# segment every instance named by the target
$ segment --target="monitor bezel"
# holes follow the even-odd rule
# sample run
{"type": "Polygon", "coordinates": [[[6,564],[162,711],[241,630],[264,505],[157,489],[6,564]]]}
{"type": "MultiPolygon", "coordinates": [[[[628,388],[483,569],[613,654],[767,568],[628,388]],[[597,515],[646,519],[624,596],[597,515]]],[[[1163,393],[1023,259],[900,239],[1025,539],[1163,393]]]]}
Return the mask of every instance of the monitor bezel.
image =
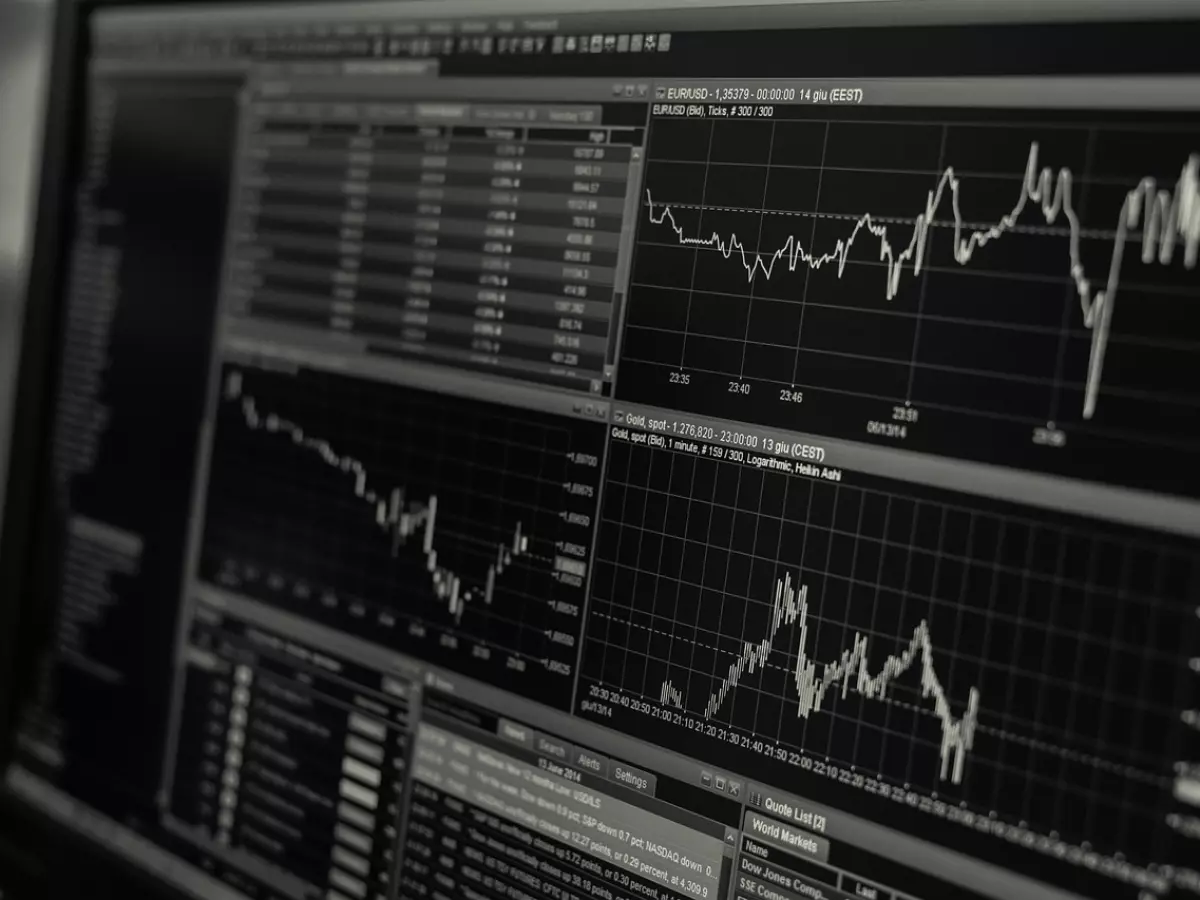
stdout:
{"type": "MultiPolygon", "coordinates": [[[[58,389],[65,304],[66,259],[85,130],[82,116],[90,50],[89,21],[97,11],[115,9],[176,8],[193,5],[152,0],[60,0],[54,7],[31,245],[25,282],[13,407],[4,505],[0,512],[0,774],[12,760],[20,700],[31,689],[39,656],[49,638],[55,612],[53,585],[63,510],[57,502],[50,448],[54,398],[58,389]]],[[[797,25],[868,27],[885,23],[985,25],[995,23],[1142,21],[1169,18],[1200,18],[1200,4],[1189,0],[1144,0],[1131,10],[1123,0],[1017,0],[999,5],[968,0],[764,0],[768,7],[798,17],[797,25]],[[820,16],[805,22],[802,14],[820,9],[820,16]]],[[[52,874],[57,862],[78,867],[81,855],[145,895],[180,896],[182,890],[124,855],[12,793],[0,779],[0,832],[21,852],[40,853],[41,870],[52,874]]],[[[510,10],[491,0],[455,0],[451,6],[439,6],[436,16],[485,14],[573,12],[567,0],[515,0],[510,10]]],[[[688,7],[686,2],[601,1],[590,5],[589,12],[655,8],[667,11],[688,7]]],[[[284,6],[295,0],[207,0],[202,6],[284,6]]],[[[403,5],[405,18],[426,18],[434,9],[426,0],[403,5]]],[[[712,6],[743,7],[764,5],[763,0],[729,1],[712,6]]]]}

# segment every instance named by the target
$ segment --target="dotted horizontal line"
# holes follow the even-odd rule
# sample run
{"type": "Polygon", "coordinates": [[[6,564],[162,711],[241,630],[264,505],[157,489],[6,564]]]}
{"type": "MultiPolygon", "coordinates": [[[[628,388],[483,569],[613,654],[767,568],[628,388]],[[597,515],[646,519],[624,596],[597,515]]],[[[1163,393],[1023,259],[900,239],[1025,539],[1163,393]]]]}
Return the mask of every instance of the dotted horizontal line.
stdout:
{"type": "MultiPolygon", "coordinates": [[[[1172,783],[1170,778],[1120,764],[1098,757],[1065,748],[1039,740],[977,723],[977,730],[1007,741],[1017,743],[1122,775],[1126,777],[1161,787],[1172,783]]],[[[626,626],[639,629],[716,652],[734,656],[739,654],[718,647],[597,611],[593,611],[592,615],[620,623],[626,626]]],[[[922,715],[931,716],[935,715],[931,710],[898,699],[880,696],[872,699],[894,705],[922,715]]],[[[759,668],[769,668],[790,675],[791,669],[768,662],[760,664],[759,668]]]]}
{"type": "MultiPolygon", "coordinates": [[[[717,205],[664,202],[655,201],[654,206],[672,209],[692,209],[742,212],[746,213],[832,219],[856,221],[863,217],[859,214],[762,209],[717,205]]],[[[1069,236],[1071,230],[1062,227],[1023,225],[1018,224],[1005,229],[1010,232],[1062,237],[1069,236]]],[[[872,214],[871,220],[888,224],[916,225],[914,218],[880,216],[872,214]]],[[[1115,232],[1101,229],[1080,229],[1081,237],[1115,239],[1115,232]]],[[[983,231],[993,228],[994,224],[963,222],[962,228],[983,231]]],[[[954,221],[932,220],[928,224],[938,227],[954,227],[954,221]]],[[[1131,241],[1140,240],[1140,235],[1128,235],[1131,241]]]]}

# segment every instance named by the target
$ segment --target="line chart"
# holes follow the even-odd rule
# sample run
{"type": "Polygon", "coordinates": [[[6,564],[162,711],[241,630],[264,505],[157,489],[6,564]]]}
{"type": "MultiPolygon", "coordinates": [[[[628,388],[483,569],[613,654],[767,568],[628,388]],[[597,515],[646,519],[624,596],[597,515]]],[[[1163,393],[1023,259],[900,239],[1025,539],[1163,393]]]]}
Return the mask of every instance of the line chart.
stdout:
{"type": "Polygon", "coordinates": [[[794,233],[770,255],[748,250],[734,233],[725,238],[714,231],[710,237],[687,237],[666,203],[656,218],[652,192],[646,191],[647,215],[653,225],[668,223],[682,245],[715,248],[728,260],[736,250],[751,282],[759,270],[768,280],[780,259],[794,272],[800,262],[815,270],[834,262],[841,278],[857,237],[862,230],[879,239],[879,257],[885,264],[885,298],[891,301],[899,290],[905,264],[910,262],[912,276],[920,275],[933,223],[948,189],[953,216],[953,258],[960,266],[970,263],[976,251],[1014,228],[1029,203],[1039,206],[1044,220],[1052,226],[1061,213],[1069,223],[1068,271],[1076,289],[1084,326],[1093,333],[1081,415],[1089,420],[1094,413],[1126,246],[1135,230],[1141,228],[1141,262],[1172,265],[1177,244],[1182,243],[1184,267],[1194,270],[1200,250],[1200,153],[1189,156],[1172,190],[1162,190],[1154,178],[1146,175],[1127,194],[1118,214],[1111,260],[1103,289],[1097,289],[1084,270],[1080,249],[1080,222],[1072,201],[1072,171],[1039,166],[1039,144],[1031,143],[1021,190],[1013,208],[988,229],[970,230],[966,236],[959,201],[961,182],[953,167],[947,167],[927,197],[923,211],[917,215],[909,242],[899,251],[889,241],[889,225],[877,223],[869,212],[863,213],[846,238],[839,238],[832,249],[820,254],[805,248],[794,233]]]}
{"type": "Polygon", "coordinates": [[[560,707],[570,703],[581,622],[582,595],[598,480],[604,426],[303,368],[287,373],[228,363],[221,373],[200,553],[200,576],[210,583],[248,596],[560,707]]]}
{"type": "Polygon", "coordinates": [[[339,455],[326,440],[307,435],[301,426],[271,413],[260,414],[254,398],[241,393],[242,375],[236,370],[228,375],[224,395],[226,401],[239,401],[246,426],[250,429],[283,434],[294,443],[312,451],[327,465],[353,476],[355,496],[374,509],[374,522],[391,538],[391,553],[394,558],[415,534],[422,534],[421,548],[435,595],[446,603],[450,614],[459,622],[468,603],[477,598],[491,606],[495,590],[495,579],[511,566],[515,559],[529,551],[529,537],[522,534],[520,520],[514,527],[511,541],[496,544],[494,561],[490,563],[482,586],[463,586],[463,576],[438,564],[436,544],[437,496],[432,494],[424,503],[405,504],[405,487],[399,486],[381,492],[369,486],[369,475],[362,462],[348,455],[339,455]]]}
{"type": "Polygon", "coordinates": [[[1200,389],[1192,376],[1200,349],[1200,137],[1191,124],[1166,117],[1144,141],[1145,115],[1100,122],[1044,111],[999,112],[834,110],[776,106],[770,121],[653,118],[617,389],[618,398],[697,413],[1140,487],[1200,494],[1200,480],[1185,462],[1200,445],[1191,423],[1200,411],[1200,389]],[[1123,464],[1131,452],[1154,463],[1134,469],[1123,464]]]}
{"type": "MultiPolygon", "coordinates": [[[[705,707],[703,715],[709,720],[719,711],[729,693],[734,690],[747,672],[753,674],[765,665],[782,626],[798,623],[799,638],[792,678],[797,699],[796,715],[805,718],[820,710],[826,694],[837,687],[843,701],[851,688],[864,697],[874,699],[884,696],[893,680],[906,672],[919,658],[921,696],[933,698],[935,712],[941,724],[940,779],[961,783],[966,754],[972,747],[978,715],[979,691],[972,685],[965,713],[957,719],[934,668],[933,651],[927,623],[922,619],[914,629],[911,640],[901,653],[888,657],[877,675],[871,676],[868,666],[869,637],[860,633],[854,635],[852,648],[843,650],[836,662],[827,663],[818,675],[818,663],[808,657],[808,618],[807,585],[794,589],[790,572],[777,582],[768,634],[758,643],[747,642],[705,707]]],[[[659,702],[680,709],[685,709],[684,696],[668,679],[663,682],[659,702]]]]}
{"type": "Polygon", "coordinates": [[[1190,542],[841,469],[761,466],[755,456],[692,440],[675,440],[656,448],[631,429],[610,444],[576,701],[577,714],[733,772],[759,772],[766,783],[793,784],[800,795],[910,830],[945,829],[946,842],[969,841],[982,821],[1009,835],[992,849],[1003,855],[1014,841],[1053,854],[1087,850],[1149,865],[1165,832],[1176,774],[1160,749],[1188,739],[1182,679],[1191,679],[1200,557],[1190,542]]]}

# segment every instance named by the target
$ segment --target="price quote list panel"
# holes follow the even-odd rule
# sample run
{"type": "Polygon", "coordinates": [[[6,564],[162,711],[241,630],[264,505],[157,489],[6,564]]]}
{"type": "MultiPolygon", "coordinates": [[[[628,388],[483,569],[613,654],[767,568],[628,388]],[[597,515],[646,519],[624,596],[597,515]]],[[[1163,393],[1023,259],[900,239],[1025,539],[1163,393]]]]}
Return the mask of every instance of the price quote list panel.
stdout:
{"type": "Polygon", "coordinates": [[[240,184],[233,303],[235,314],[335,333],[371,353],[422,359],[600,392],[612,362],[609,340],[619,239],[633,157],[642,138],[645,105],[411,103],[358,105],[254,103],[240,184]]]}

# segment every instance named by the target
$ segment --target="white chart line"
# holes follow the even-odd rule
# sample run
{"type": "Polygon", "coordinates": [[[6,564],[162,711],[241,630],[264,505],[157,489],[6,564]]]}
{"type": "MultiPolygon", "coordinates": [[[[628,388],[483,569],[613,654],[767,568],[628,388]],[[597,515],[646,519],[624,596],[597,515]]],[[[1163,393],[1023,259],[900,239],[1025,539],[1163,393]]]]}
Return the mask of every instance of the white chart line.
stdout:
{"type": "Polygon", "coordinates": [[[285,435],[294,443],[311,451],[329,466],[354,477],[354,495],[371,508],[376,525],[391,538],[392,555],[396,556],[409,539],[419,533],[432,587],[437,598],[445,602],[456,623],[461,621],[466,604],[477,600],[492,604],[496,577],[528,550],[529,538],[522,534],[522,523],[517,521],[511,540],[495,546],[495,559],[490,563],[483,588],[464,586],[460,574],[438,564],[438,552],[435,545],[438,498],[432,494],[425,503],[406,503],[404,487],[393,487],[388,492],[370,487],[368,472],[359,460],[336,452],[327,440],[308,436],[299,425],[271,413],[261,414],[254,398],[243,394],[241,373],[233,371],[226,380],[224,395],[226,401],[239,402],[244,424],[251,430],[285,435]]]}
{"type": "Polygon", "coordinates": [[[849,235],[838,240],[833,249],[821,255],[803,247],[794,233],[771,255],[747,250],[735,233],[723,238],[716,230],[708,237],[687,237],[668,205],[654,203],[650,189],[645,192],[650,223],[671,225],[680,245],[718,248],[727,259],[737,252],[750,282],[759,271],[768,280],[781,259],[792,272],[801,262],[814,270],[835,262],[840,279],[855,241],[863,231],[879,239],[879,259],[886,263],[885,298],[890,301],[897,293],[907,262],[914,276],[921,272],[938,209],[949,193],[954,226],[953,259],[966,266],[979,248],[1015,229],[1022,214],[1031,203],[1038,206],[1048,226],[1064,215],[1069,227],[1068,269],[1077,294],[1085,327],[1093,331],[1082,414],[1086,420],[1094,415],[1118,288],[1125,246],[1140,226],[1142,238],[1141,260],[1145,264],[1171,265],[1177,244],[1182,243],[1185,268],[1194,270],[1200,253],[1200,152],[1189,156],[1172,191],[1159,188],[1154,178],[1144,177],[1126,195],[1118,216],[1109,270],[1103,288],[1097,287],[1084,271],[1080,252],[1081,226],[1073,204],[1073,174],[1068,168],[1039,167],[1039,144],[1031,143],[1020,194],[1011,210],[988,228],[968,229],[959,208],[960,180],[951,166],[944,169],[935,189],[928,192],[924,211],[917,216],[908,244],[898,252],[890,241],[889,227],[867,212],[857,219],[849,235]]]}
{"type": "MultiPolygon", "coordinates": [[[[844,700],[851,689],[869,699],[883,698],[893,680],[919,663],[921,696],[931,700],[942,729],[940,778],[961,784],[967,752],[972,749],[978,720],[979,692],[973,685],[969,690],[966,712],[960,717],[956,717],[934,668],[933,649],[927,622],[920,620],[903,651],[886,659],[876,675],[872,675],[868,667],[869,637],[856,632],[850,649],[844,649],[835,661],[826,664],[818,675],[818,663],[808,657],[808,624],[807,585],[802,585],[797,592],[788,573],[777,582],[768,634],[758,643],[745,642],[741,655],[730,666],[720,686],[710,697],[704,709],[704,717],[709,720],[718,712],[727,697],[739,684],[744,674],[764,667],[782,627],[799,623],[799,638],[796,664],[792,672],[792,680],[798,700],[797,714],[805,719],[820,710],[827,693],[837,685],[844,700]]],[[[685,698],[668,678],[662,684],[659,700],[661,704],[685,709],[685,698]]]]}

